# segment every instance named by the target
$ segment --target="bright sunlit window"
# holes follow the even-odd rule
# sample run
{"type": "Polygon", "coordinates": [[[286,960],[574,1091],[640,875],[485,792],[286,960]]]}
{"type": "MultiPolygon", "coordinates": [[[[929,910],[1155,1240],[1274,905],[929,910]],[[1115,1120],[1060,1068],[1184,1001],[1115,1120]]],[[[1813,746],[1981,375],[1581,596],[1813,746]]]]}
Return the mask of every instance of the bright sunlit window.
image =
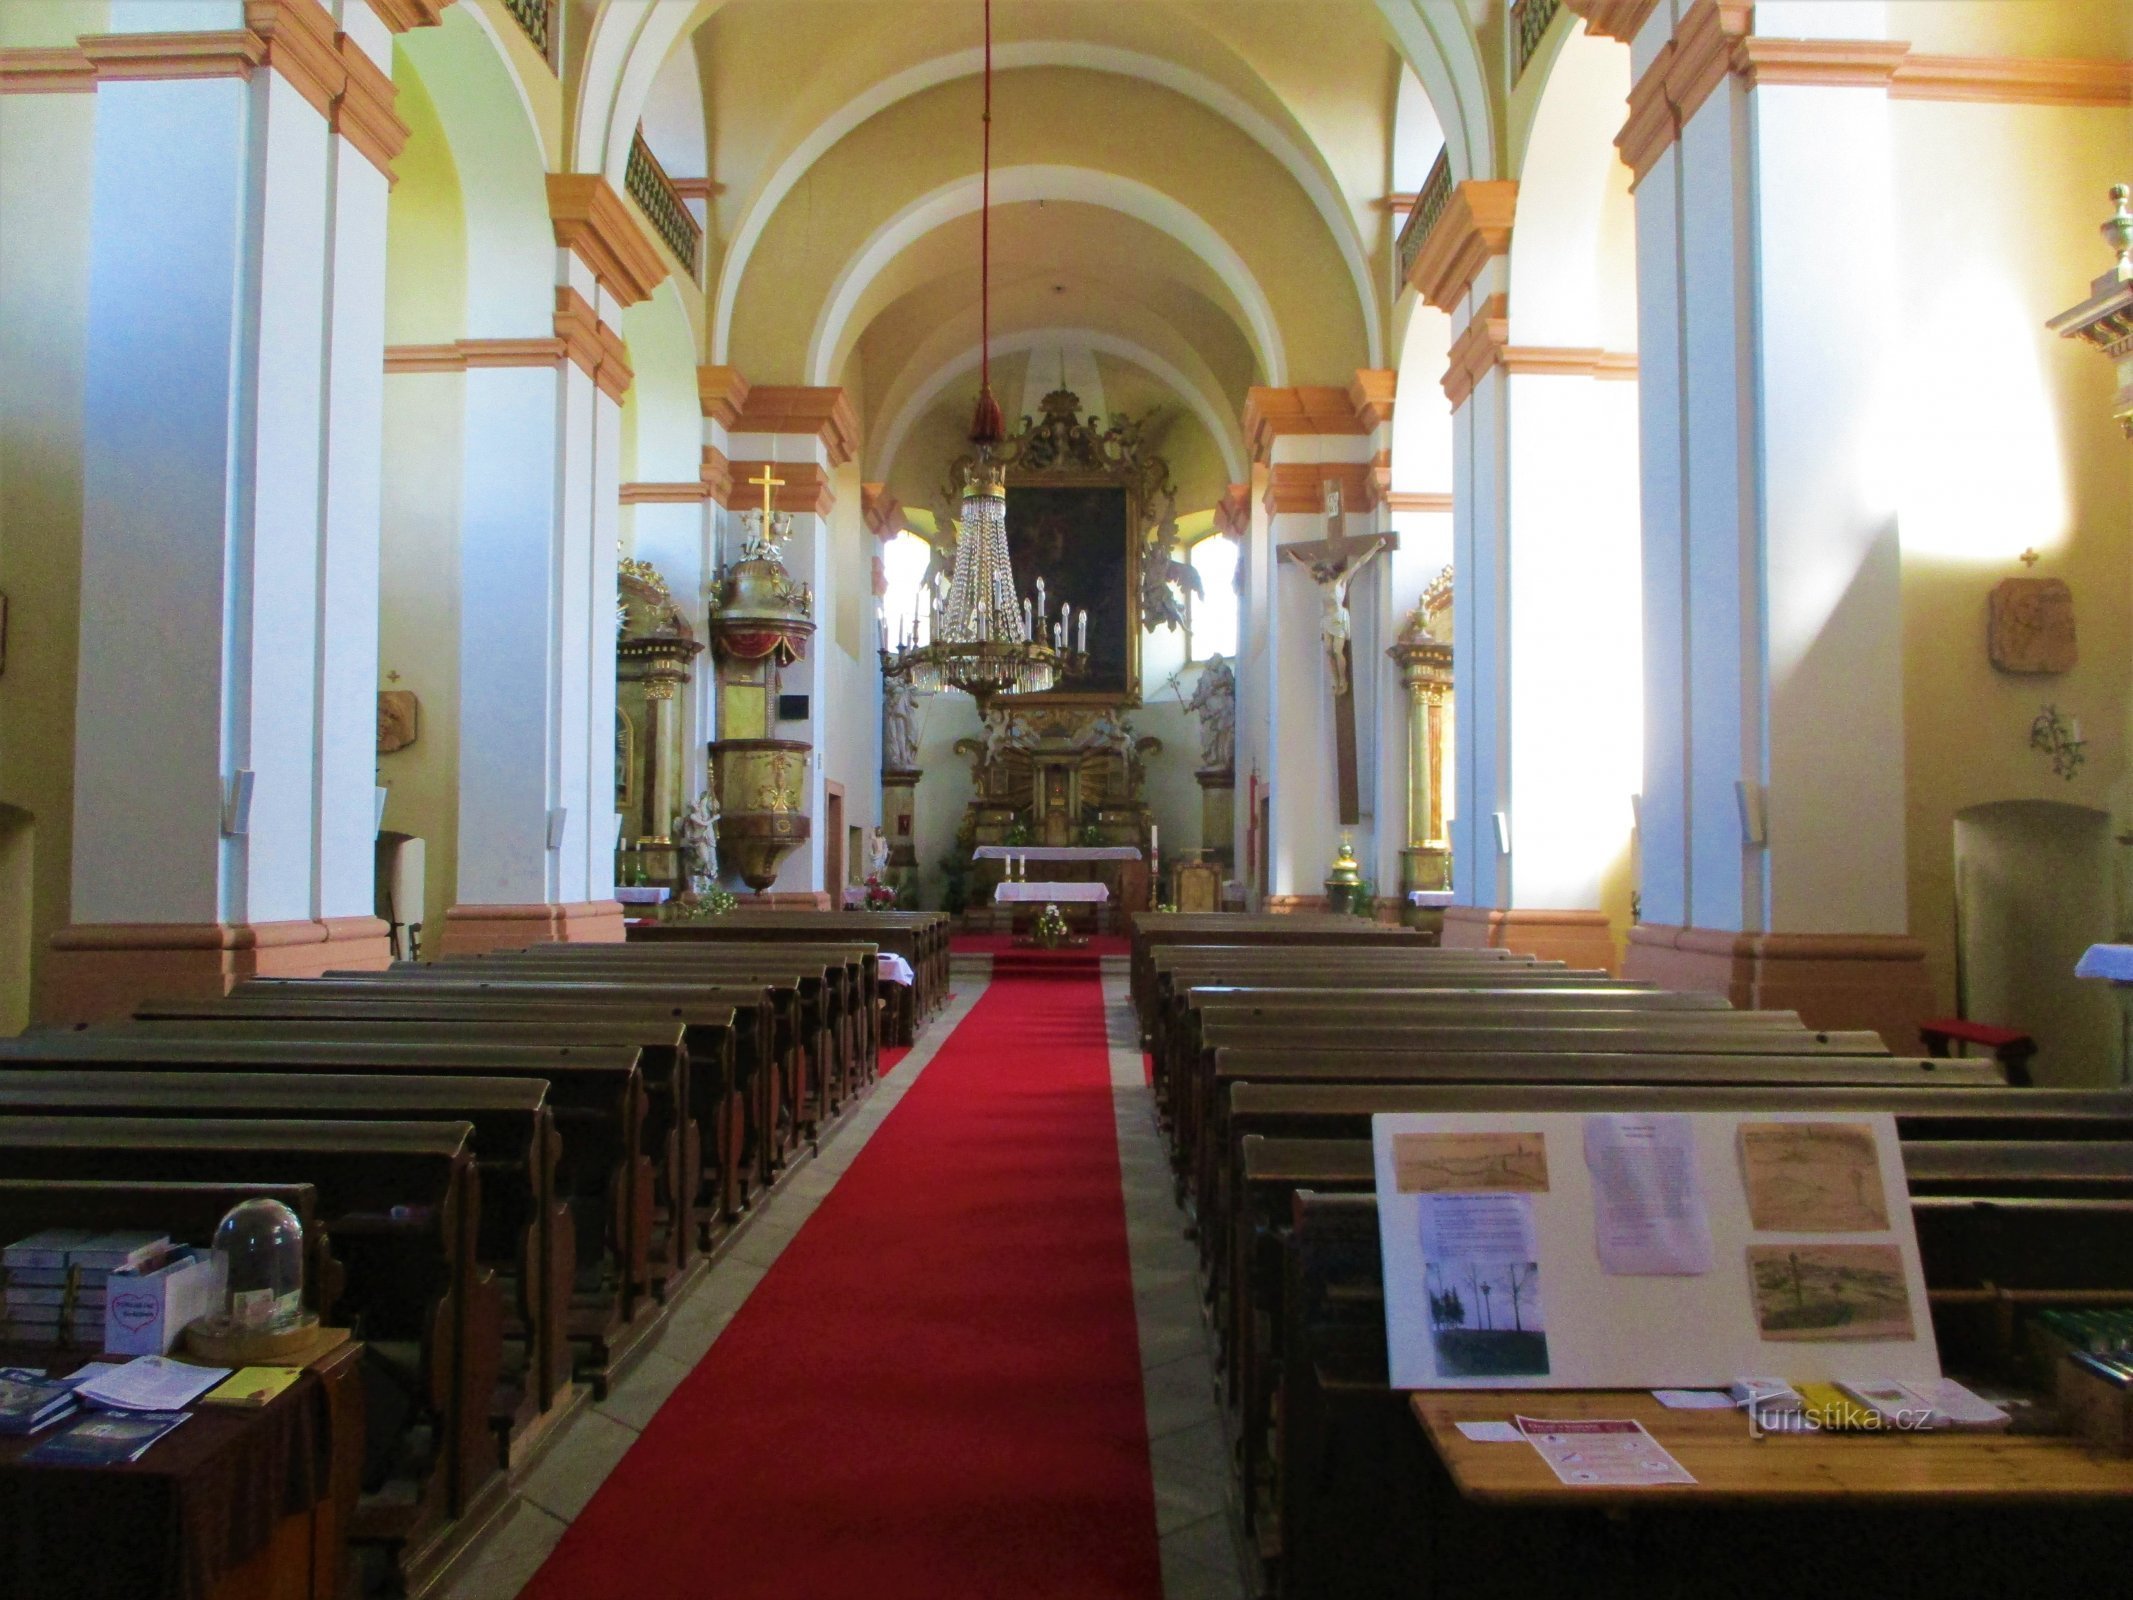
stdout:
{"type": "Polygon", "coordinates": [[[932,546],[928,541],[907,529],[900,532],[883,547],[882,554],[887,591],[882,600],[887,639],[891,643],[912,638],[916,630],[925,576],[932,556],[932,546]]]}
{"type": "Polygon", "coordinates": [[[1239,607],[1236,583],[1239,546],[1235,539],[1212,533],[1190,546],[1188,561],[1201,580],[1203,593],[1188,596],[1187,655],[1190,662],[1203,662],[1218,654],[1234,661],[1238,648],[1239,607]]]}

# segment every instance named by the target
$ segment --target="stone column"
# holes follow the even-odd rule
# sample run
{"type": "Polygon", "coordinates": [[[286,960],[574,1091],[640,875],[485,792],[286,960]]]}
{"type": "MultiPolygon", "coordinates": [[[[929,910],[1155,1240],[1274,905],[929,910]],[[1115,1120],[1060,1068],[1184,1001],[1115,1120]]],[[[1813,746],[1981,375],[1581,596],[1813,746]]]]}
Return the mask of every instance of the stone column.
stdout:
{"type": "MultiPolygon", "coordinates": [[[[1566,556],[1560,541],[1576,537],[1570,520],[1542,491],[1561,491],[1563,434],[1551,386],[1597,375],[1603,352],[1521,348],[1513,343],[1508,258],[1518,188],[1512,181],[1477,180],[1459,184],[1416,256],[1410,278],[1429,304],[1449,313],[1454,331],[1442,387],[1453,409],[1455,590],[1456,801],[1450,839],[1457,870],[1442,937],[1449,947],[1503,946],[1584,966],[1613,968],[1615,945],[1598,898],[1607,845],[1589,838],[1591,814],[1606,804],[1566,752],[1563,706],[1589,690],[1565,635],[1560,613],[1576,604],[1575,551],[1566,556]]],[[[1627,795],[1615,804],[1627,833],[1627,795]]]]}
{"type": "Polygon", "coordinates": [[[407,132],[393,113],[388,30],[367,5],[349,0],[339,15],[313,0],[269,0],[228,11],[225,30],[165,33],[170,8],[113,7],[112,33],[83,38],[77,88],[97,94],[83,420],[82,565],[71,915],[41,969],[39,1013],[51,1021],[122,1013],[148,994],[217,992],[253,973],[301,974],[389,960],[388,930],[371,914],[386,173],[407,132]]]}
{"type": "Polygon", "coordinates": [[[1907,935],[1899,549],[1893,502],[1878,453],[1880,384],[1899,358],[1890,80],[1907,47],[1883,38],[1883,5],[1697,4],[1656,8],[1635,31],[1630,116],[1617,143],[1636,176],[1644,523],[1646,756],[1642,808],[1643,925],[1633,930],[1626,972],[1670,984],[1722,990],[1743,1004],[1796,1008],[1816,1026],[1875,1027],[1901,1049],[1932,1004],[1921,945],[1907,935]]]}
{"type": "Polygon", "coordinates": [[[454,955],[550,940],[620,940],[622,910],[614,899],[617,544],[621,401],[631,380],[619,327],[621,308],[647,297],[667,271],[664,259],[620,196],[594,175],[554,175],[548,181],[560,276],[547,328],[524,337],[460,341],[467,370],[461,563],[462,595],[458,885],[439,948],[454,955]]]}
{"type": "MultiPolygon", "coordinates": [[[[1345,534],[1363,536],[1381,529],[1372,435],[1349,388],[1328,386],[1251,389],[1244,420],[1247,442],[1264,474],[1265,545],[1249,566],[1253,646],[1239,670],[1240,751],[1264,756],[1260,792],[1270,798],[1267,881],[1261,903],[1269,911],[1316,910],[1324,905],[1323,879],[1346,831],[1366,860],[1373,816],[1346,830],[1338,823],[1331,681],[1321,638],[1319,594],[1308,573],[1280,555],[1282,545],[1318,541],[1328,536],[1324,507],[1328,484],[1341,488],[1345,534]]],[[[1361,796],[1368,806],[1374,791],[1376,672],[1375,634],[1389,562],[1374,561],[1349,592],[1361,796]]]]}

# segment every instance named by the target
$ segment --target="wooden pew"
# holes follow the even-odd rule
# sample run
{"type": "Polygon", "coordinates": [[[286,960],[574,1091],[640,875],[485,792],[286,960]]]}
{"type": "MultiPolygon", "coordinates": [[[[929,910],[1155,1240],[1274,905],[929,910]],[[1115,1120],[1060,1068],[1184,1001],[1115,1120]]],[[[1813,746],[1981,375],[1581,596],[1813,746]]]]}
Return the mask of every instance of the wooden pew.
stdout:
{"type": "Polygon", "coordinates": [[[483,1202],[476,1261],[509,1280],[516,1298],[517,1327],[505,1332],[522,1343],[522,1363],[502,1376],[491,1411],[507,1468],[513,1439],[529,1432],[566,1394],[572,1368],[567,1327],[576,1251],[569,1202],[558,1194],[556,1174],[561,1149],[545,1081],[525,1078],[131,1070],[123,1063],[73,1057],[64,1045],[94,1035],[62,1034],[51,1052],[9,1051],[0,1061],[0,1116],[195,1117],[468,1122],[474,1130],[473,1151],[481,1172],[483,1202]]]}
{"type": "Polygon", "coordinates": [[[405,1449],[391,1476],[406,1487],[372,1482],[353,1522],[352,1537],[387,1547],[402,1577],[421,1568],[447,1536],[452,1520],[490,1515],[502,1502],[504,1485],[486,1415],[500,1360],[502,1306],[494,1279],[475,1265],[481,1194],[467,1122],[434,1122],[25,1116],[0,1118],[0,1170],[23,1180],[302,1181],[310,1183],[347,1272],[342,1308],[354,1318],[374,1371],[403,1366],[423,1425],[401,1436],[405,1449]]]}
{"type": "Polygon", "coordinates": [[[685,1100],[708,1166],[697,1204],[699,1248],[707,1249],[721,1227],[734,1221],[759,1187],[757,1140],[765,1078],[775,1078],[771,1021],[763,1011],[744,1007],[698,1007],[614,999],[501,1002],[489,995],[425,996],[395,990],[390,996],[324,997],[298,986],[241,987],[226,998],[147,1001],[126,1026],[188,1035],[202,1022],[225,1026],[281,1023],[260,1036],[296,1040],[316,1026],[323,1038],[432,1039],[565,1048],[578,1044],[636,1047],[649,1096],[660,1106],[647,1123],[655,1134],[668,1123],[675,1074],[686,1074],[685,1100]]]}
{"type": "MultiPolygon", "coordinates": [[[[1197,916],[1152,912],[1135,914],[1128,927],[1131,992],[1137,1010],[1144,1012],[1151,996],[1153,951],[1166,944],[1187,944],[1234,946],[1277,945],[1291,949],[1401,946],[1417,950],[1431,948],[1411,930],[1372,923],[1360,918],[1307,914],[1287,916],[1251,916],[1237,913],[1197,916]]],[[[1517,960],[1510,952],[1501,952],[1495,959],[1517,960]]]]}
{"type": "MultiPolygon", "coordinates": [[[[432,1032],[467,1025],[441,1022],[263,1020],[218,1012],[218,1001],[187,1003],[211,1014],[202,1018],[118,1024],[81,1032],[34,1034],[0,1044],[0,1061],[179,1075],[200,1072],[264,1074],[501,1078],[542,1085],[560,1144],[553,1180],[559,1220],[570,1223],[568,1242],[551,1246],[558,1263],[547,1286],[562,1304],[567,1343],[553,1355],[564,1382],[569,1358],[601,1397],[652,1332],[656,1316],[654,1204],[657,1162],[645,1149],[648,1091],[637,1047],[495,1042],[479,1022],[455,1042],[432,1032]]],[[[669,1062],[663,1093],[671,1097],[676,1068],[669,1062]]]]}
{"type": "Polygon", "coordinates": [[[657,946],[771,940],[865,940],[906,959],[918,981],[917,1008],[921,1019],[932,1017],[946,1004],[949,989],[951,919],[941,912],[816,912],[755,910],[743,905],[720,917],[631,926],[628,943],[657,946]]]}
{"type": "Polygon", "coordinates": [[[706,983],[687,981],[552,978],[435,971],[424,969],[376,973],[339,973],[313,979],[254,979],[232,991],[241,998],[262,990],[290,989],[315,999],[420,999],[473,1001],[486,995],[507,1010],[517,1011],[530,1003],[550,1001],[589,1010],[604,1002],[668,1009],[692,1028],[691,1057],[696,1056],[693,1029],[698,1025],[732,1028],[734,1011],[745,1009],[770,1020],[768,1071],[756,1072],[756,1101],[748,1107],[748,1138],[761,1180],[766,1186],[804,1134],[798,1113],[804,1069],[802,1053],[807,1032],[800,1009],[797,983],[747,980],[706,983]]]}
{"type": "Polygon", "coordinates": [[[762,980],[765,974],[780,984],[797,980],[809,1030],[806,1040],[811,1116],[823,1123],[878,1072],[878,991],[873,947],[856,945],[747,946],[744,951],[639,948],[621,944],[539,945],[522,952],[495,952],[477,961],[432,964],[414,969],[435,972],[478,969],[482,965],[552,977],[629,981],[733,982],[762,980]]]}

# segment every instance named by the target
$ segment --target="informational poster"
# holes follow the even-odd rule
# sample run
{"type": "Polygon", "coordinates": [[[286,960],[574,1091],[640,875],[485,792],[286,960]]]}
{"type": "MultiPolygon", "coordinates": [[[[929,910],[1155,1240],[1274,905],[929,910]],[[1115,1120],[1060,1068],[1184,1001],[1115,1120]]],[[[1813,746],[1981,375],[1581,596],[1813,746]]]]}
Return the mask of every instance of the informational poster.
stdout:
{"type": "Polygon", "coordinates": [[[1396,1388],[1724,1388],[1746,1374],[1774,1374],[1789,1382],[1936,1381],[1941,1377],[1893,1118],[1883,1112],[1846,1118],[1782,1112],[1596,1115],[1506,1112],[1379,1115],[1373,1122],[1390,1370],[1396,1388]]]}
{"type": "Polygon", "coordinates": [[[1561,1482],[1578,1487],[1692,1485],[1697,1480],[1635,1419],[1551,1420],[1519,1416],[1514,1424],[1547,1462],[1561,1482]]]}
{"type": "Polygon", "coordinates": [[[1697,1275],[1711,1270],[1712,1247],[1690,1118],[1682,1114],[1613,1114],[1586,1116],[1583,1131],[1584,1154],[1594,1187],[1596,1248],[1604,1270],[1613,1275],[1697,1275]]]}

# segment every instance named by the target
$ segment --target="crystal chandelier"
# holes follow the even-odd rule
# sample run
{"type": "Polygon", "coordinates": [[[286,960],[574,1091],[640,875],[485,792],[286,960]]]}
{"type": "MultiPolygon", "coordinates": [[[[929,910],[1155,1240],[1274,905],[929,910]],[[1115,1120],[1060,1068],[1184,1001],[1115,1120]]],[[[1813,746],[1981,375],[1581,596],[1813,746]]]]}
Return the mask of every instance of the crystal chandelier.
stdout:
{"type": "Polygon", "coordinates": [[[1007,534],[1005,472],[992,453],[1003,440],[1003,418],[989,385],[989,189],[992,86],[991,0],[986,0],[981,225],[981,385],[970,437],[978,452],[964,484],[952,575],[943,593],[937,578],[907,636],[882,642],[884,676],[907,678],[914,689],[932,692],[950,690],[970,695],[984,711],[994,694],[1039,694],[1085,669],[1087,618],[1081,612],[1077,636],[1072,608],[1062,604],[1056,621],[1047,613],[1043,579],[1038,578],[1032,599],[1017,596],[1007,534]]]}

